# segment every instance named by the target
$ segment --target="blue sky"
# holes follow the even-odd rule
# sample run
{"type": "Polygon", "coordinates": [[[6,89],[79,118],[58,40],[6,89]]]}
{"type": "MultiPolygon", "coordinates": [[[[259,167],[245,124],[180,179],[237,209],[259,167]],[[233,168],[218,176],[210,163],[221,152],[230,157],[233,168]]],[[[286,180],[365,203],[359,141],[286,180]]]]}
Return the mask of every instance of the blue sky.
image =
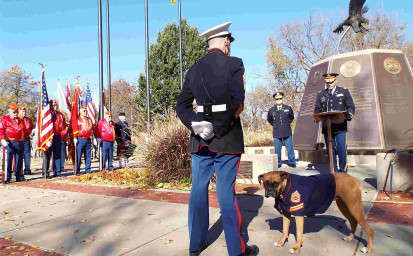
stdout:
{"type": "MultiPolygon", "coordinates": [[[[0,0],[0,69],[8,68],[14,64],[19,64],[26,71],[32,74],[35,79],[40,80],[41,68],[39,62],[46,64],[46,81],[51,98],[57,98],[57,78],[64,86],[66,78],[73,85],[76,76],[80,76],[79,82],[84,85],[88,79],[92,89],[99,84],[98,47],[97,0],[73,0],[69,1],[49,0],[38,1],[32,0],[0,0]]],[[[202,32],[216,25],[229,21],[233,22],[230,29],[236,39],[231,48],[231,55],[243,58],[247,76],[247,90],[264,81],[260,76],[266,76],[266,38],[275,32],[279,25],[296,20],[307,19],[310,10],[329,13],[334,12],[340,17],[346,14],[349,0],[293,0],[289,1],[269,0],[247,1],[223,0],[182,0],[182,17],[187,19],[190,26],[195,26],[202,32]]],[[[136,83],[139,73],[145,73],[145,22],[144,1],[124,0],[110,0],[111,59],[112,81],[122,78],[131,83],[136,83]]],[[[155,43],[157,34],[167,23],[178,22],[178,0],[172,7],[169,0],[149,0],[149,44],[155,43]]],[[[398,13],[404,22],[413,21],[413,0],[367,0],[366,4],[370,7],[370,12],[383,6],[387,12],[398,13]]],[[[102,0],[104,61],[104,86],[107,87],[106,62],[106,0],[102,0]]],[[[409,27],[409,35],[413,36],[413,28],[409,27]]]]}

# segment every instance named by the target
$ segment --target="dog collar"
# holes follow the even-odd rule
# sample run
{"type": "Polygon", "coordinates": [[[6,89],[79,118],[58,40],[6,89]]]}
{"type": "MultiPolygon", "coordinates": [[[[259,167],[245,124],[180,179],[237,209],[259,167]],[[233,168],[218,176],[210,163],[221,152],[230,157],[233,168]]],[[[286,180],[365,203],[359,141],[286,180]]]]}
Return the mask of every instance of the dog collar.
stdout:
{"type": "Polygon", "coordinates": [[[292,183],[292,178],[290,174],[288,174],[287,181],[285,188],[283,190],[280,195],[280,200],[281,198],[282,202],[285,202],[286,199],[291,187],[292,183]]]}

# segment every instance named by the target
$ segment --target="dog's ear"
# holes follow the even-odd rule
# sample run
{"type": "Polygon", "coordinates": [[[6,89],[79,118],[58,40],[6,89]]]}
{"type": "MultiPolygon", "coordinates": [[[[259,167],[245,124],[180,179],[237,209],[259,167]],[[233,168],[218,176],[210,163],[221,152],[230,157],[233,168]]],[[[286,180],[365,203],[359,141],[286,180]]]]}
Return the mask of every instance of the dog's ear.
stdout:
{"type": "Polygon", "coordinates": [[[259,184],[261,185],[264,174],[260,174],[258,177],[259,184]]]}
{"type": "Polygon", "coordinates": [[[283,180],[287,178],[289,173],[284,171],[281,171],[279,175],[280,175],[281,179],[282,180],[283,180]]]}

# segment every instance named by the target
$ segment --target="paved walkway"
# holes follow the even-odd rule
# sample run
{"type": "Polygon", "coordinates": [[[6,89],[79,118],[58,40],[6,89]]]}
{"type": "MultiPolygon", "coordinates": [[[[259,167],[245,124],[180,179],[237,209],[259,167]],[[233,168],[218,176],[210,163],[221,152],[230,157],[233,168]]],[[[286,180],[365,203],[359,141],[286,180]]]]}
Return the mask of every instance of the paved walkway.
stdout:
{"type": "MultiPolygon", "coordinates": [[[[57,179],[44,181],[37,175],[27,177],[33,181],[0,186],[0,238],[0,255],[111,255],[188,255],[187,204],[189,195],[187,191],[155,190],[143,190],[110,186],[83,185],[62,183],[57,179]]],[[[288,255],[288,250],[295,245],[295,224],[292,220],[289,239],[284,247],[277,248],[272,245],[281,236],[282,224],[282,216],[273,208],[274,200],[263,197],[264,191],[259,185],[237,185],[238,200],[243,219],[243,227],[242,232],[248,243],[259,245],[261,255],[288,255]]],[[[369,221],[375,232],[374,251],[369,255],[387,255],[408,256],[413,250],[413,206],[388,204],[383,208],[382,204],[373,207],[373,203],[363,202],[366,216],[370,211],[369,221]]],[[[340,238],[349,233],[348,225],[334,202],[326,214],[305,219],[304,240],[301,255],[363,255],[359,250],[366,245],[365,234],[358,227],[357,238],[350,242],[345,242],[340,238]]],[[[221,219],[215,193],[210,191],[210,231],[208,235],[209,247],[200,255],[205,256],[227,255],[221,219]]],[[[363,201],[372,201],[377,198],[375,166],[358,166],[350,168],[349,173],[363,182],[363,201]]],[[[296,169],[284,168],[288,171],[305,175],[326,171],[326,166],[300,162],[296,169]]],[[[410,200],[411,196],[403,197],[397,196],[397,200],[410,200]]]]}

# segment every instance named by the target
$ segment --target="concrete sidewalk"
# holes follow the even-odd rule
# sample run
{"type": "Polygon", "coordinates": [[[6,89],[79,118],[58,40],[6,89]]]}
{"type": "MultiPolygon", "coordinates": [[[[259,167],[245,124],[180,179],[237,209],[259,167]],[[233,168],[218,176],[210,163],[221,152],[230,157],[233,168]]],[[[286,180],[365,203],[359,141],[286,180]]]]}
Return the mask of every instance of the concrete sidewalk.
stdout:
{"type": "MultiPolygon", "coordinates": [[[[0,237],[8,237],[14,240],[69,255],[144,255],[188,255],[187,207],[186,203],[172,203],[164,200],[158,201],[117,197],[67,191],[36,188],[12,185],[0,186],[0,237]]],[[[274,200],[263,197],[264,190],[259,190],[253,195],[238,194],[238,200],[243,219],[243,234],[248,244],[256,244],[260,249],[260,255],[289,255],[288,250],[295,245],[295,221],[291,223],[289,239],[284,247],[274,247],[273,243],[281,237],[282,217],[273,207],[274,200]]],[[[340,239],[349,233],[348,224],[334,202],[326,213],[305,219],[304,241],[300,255],[364,255],[359,250],[367,244],[365,233],[358,227],[357,238],[350,242],[346,242],[340,239]]],[[[391,255],[404,256],[411,255],[413,251],[413,230],[411,226],[370,223],[375,231],[375,240],[372,255],[391,255]]],[[[227,255],[219,208],[210,208],[210,220],[211,224],[208,240],[210,245],[201,255],[206,256],[227,255]]],[[[363,200],[368,201],[376,199],[375,176],[375,166],[350,167],[349,173],[362,181],[363,187],[363,200]]],[[[300,161],[296,169],[282,168],[288,171],[303,175],[325,172],[327,167],[323,165],[312,165],[300,161]]],[[[363,203],[366,216],[373,203],[363,203]]],[[[189,193],[184,191],[176,191],[180,195],[189,193]]],[[[162,194],[164,190],[158,190],[154,193],[162,194]]]]}

